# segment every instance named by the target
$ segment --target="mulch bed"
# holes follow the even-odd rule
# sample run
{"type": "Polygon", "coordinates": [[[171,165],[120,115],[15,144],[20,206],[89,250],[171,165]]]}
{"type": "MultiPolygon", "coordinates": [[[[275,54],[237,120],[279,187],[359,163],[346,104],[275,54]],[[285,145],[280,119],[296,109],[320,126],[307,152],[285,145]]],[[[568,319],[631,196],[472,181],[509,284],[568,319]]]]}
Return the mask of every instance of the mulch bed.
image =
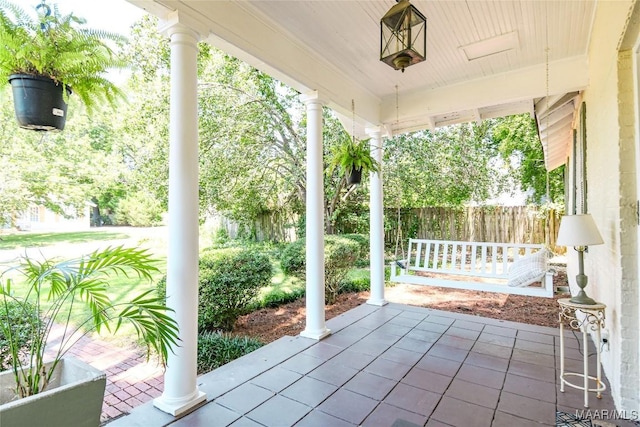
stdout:
{"type": "MultiPolygon", "coordinates": [[[[557,299],[567,297],[566,293],[552,298],[546,298],[454,289],[438,287],[399,284],[385,289],[385,297],[388,301],[480,316],[544,326],[558,327],[558,308],[557,299]]],[[[275,308],[261,309],[241,317],[237,323],[234,333],[258,338],[267,344],[285,335],[294,336],[299,334],[305,327],[305,298],[275,308]]],[[[340,294],[335,304],[326,307],[326,320],[330,319],[340,314],[365,303],[369,296],[369,292],[340,294]]],[[[560,270],[554,280],[554,285],[567,286],[566,274],[560,270]]]]}

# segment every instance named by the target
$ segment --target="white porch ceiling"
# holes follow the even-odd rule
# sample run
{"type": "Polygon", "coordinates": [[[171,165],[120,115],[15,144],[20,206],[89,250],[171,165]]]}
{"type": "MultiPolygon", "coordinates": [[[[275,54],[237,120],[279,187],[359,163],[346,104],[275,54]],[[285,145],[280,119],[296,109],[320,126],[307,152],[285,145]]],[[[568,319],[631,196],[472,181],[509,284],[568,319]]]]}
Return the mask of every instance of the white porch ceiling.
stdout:
{"type": "MultiPolygon", "coordinates": [[[[213,45],[278,78],[301,92],[317,91],[330,107],[351,120],[351,106],[354,99],[359,130],[369,126],[382,126],[392,134],[526,112],[533,114],[537,111],[539,126],[545,125],[546,117],[539,115],[546,104],[539,99],[561,100],[569,92],[574,107],[575,95],[589,84],[587,54],[597,0],[566,1],[540,0],[412,0],[413,4],[427,17],[427,58],[425,62],[409,67],[403,74],[379,61],[379,19],[395,4],[394,0],[353,1],[349,0],[127,0],[164,19],[177,18],[194,27],[213,45]],[[482,49],[482,41],[502,52],[468,61],[469,47],[482,49]],[[508,43],[501,47],[499,41],[508,43]]],[[[564,163],[571,138],[571,128],[576,110],[570,111],[565,101],[564,120],[557,119],[554,134],[541,132],[547,169],[552,169],[564,163]]]]}

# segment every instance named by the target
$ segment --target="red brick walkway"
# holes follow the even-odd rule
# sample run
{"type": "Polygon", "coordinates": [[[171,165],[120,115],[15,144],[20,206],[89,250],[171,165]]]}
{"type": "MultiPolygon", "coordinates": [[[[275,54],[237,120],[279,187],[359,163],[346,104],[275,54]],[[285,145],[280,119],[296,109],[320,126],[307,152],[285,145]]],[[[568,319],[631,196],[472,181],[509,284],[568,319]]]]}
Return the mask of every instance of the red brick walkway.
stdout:
{"type": "MultiPolygon", "coordinates": [[[[100,422],[105,423],[111,420],[129,412],[132,408],[161,395],[163,387],[163,368],[157,364],[153,358],[148,362],[143,350],[129,347],[120,347],[113,343],[98,339],[84,336],[66,354],[77,358],[106,373],[107,381],[100,422]]],[[[49,342],[54,345],[59,337],[54,335],[59,331],[53,330],[49,342]]]]}

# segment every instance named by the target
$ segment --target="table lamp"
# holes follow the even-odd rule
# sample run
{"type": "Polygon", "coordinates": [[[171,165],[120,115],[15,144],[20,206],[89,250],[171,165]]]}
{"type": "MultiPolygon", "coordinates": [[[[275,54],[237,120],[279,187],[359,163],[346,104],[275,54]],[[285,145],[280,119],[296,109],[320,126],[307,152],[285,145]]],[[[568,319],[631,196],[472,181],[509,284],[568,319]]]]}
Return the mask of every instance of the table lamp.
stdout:
{"type": "Polygon", "coordinates": [[[579,271],[576,277],[576,282],[580,289],[577,295],[569,299],[573,303],[591,305],[596,303],[593,299],[587,296],[584,290],[587,284],[588,279],[584,272],[584,266],[583,255],[588,246],[604,244],[604,242],[590,213],[574,215],[563,216],[561,222],[556,244],[564,246],[573,246],[578,253],[578,261],[579,271]]]}

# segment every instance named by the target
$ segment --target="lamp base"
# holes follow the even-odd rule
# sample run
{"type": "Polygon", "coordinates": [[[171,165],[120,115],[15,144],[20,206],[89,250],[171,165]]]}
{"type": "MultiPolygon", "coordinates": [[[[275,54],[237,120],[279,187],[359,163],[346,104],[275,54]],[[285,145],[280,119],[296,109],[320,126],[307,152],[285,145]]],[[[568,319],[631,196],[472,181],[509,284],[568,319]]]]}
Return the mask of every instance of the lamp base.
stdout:
{"type": "Polygon", "coordinates": [[[595,300],[587,296],[585,292],[581,289],[578,293],[578,294],[571,298],[570,301],[571,303],[587,305],[593,305],[597,304],[595,300]]]}

